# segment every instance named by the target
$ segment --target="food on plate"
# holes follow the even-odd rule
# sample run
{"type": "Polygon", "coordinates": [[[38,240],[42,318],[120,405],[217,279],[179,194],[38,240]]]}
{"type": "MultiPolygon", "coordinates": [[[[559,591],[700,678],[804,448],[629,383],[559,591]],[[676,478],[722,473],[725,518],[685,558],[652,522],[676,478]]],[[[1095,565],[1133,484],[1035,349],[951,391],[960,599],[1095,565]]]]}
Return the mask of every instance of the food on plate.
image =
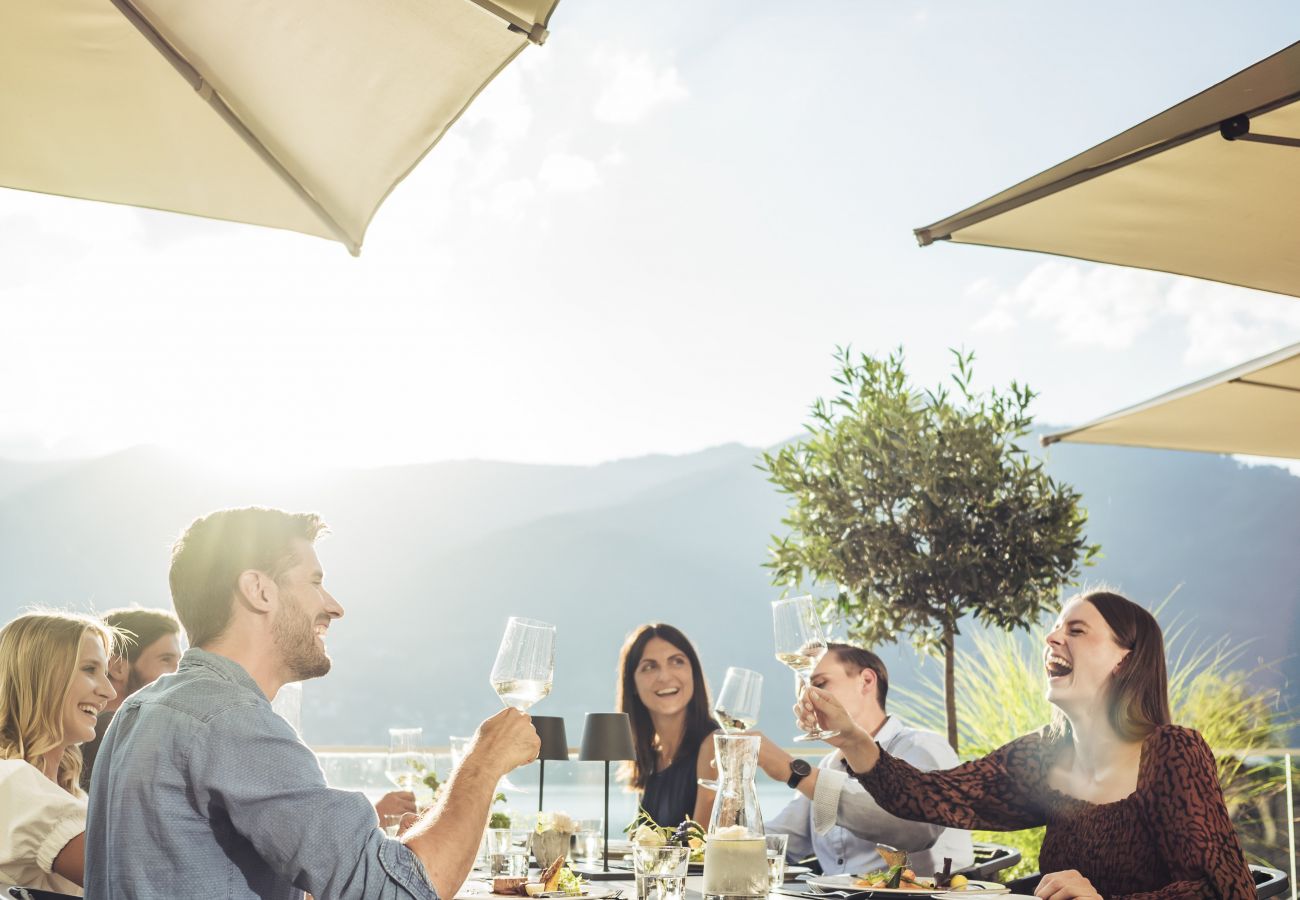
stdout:
{"type": "Polygon", "coordinates": [[[497,877],[493,879],[493,894],[499,894],[537,897],[548,894],[559,893],[572,897],[582,896],[585,883],[583,879],[567,867],[565,857],[561,857],[540,873],[536,881],[529,881],[524,878],[497,877]]]}
{"type": "Polygon", "coordinates": [[[881,844],[877,844],[876,849],[887,867],[903,866],[907,866],[908,860],[906,851],[896,849],[888,845],[881,844]]]}
{"type": "MultiPolygon", "coordinates": [[[[892,889],[920,891],[934,891],[938,886],[934,879],[918,877],[913,870],[902,865],[895,865],[884,871],[855,877],[852,887],[863,888],[892,889]]],[[[948,890],[965,890],[967,880],[965,876],[953,875],[948,890]]]]}

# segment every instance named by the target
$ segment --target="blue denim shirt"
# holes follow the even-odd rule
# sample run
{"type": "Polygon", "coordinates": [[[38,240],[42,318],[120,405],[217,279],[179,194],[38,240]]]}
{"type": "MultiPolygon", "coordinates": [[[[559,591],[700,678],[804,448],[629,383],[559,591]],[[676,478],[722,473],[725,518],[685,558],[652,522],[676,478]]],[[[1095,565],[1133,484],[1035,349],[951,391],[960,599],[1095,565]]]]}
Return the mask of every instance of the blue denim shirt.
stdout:
{"type": "Polygon", "coordinates": [[[270,704],[250,675],[233,660],[198,649],[186,651],[177,674],[165,677],[129,697],[116,714],[102,742],[93,772],[86,835],[86,897],[131,900],[190,898],[301,898],[304,889],[317,898],[438,899],[417,856],[400,842],[381,833],[374,809],[362,794],[330,789],[314,755],[270,704]]]}

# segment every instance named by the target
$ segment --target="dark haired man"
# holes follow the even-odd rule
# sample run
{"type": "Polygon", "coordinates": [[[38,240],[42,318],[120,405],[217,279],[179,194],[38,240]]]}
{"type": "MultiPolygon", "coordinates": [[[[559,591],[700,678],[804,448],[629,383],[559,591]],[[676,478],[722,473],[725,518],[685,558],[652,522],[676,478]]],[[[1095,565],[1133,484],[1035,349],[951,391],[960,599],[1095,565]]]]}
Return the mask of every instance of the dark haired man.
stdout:
{"type": "Polygon", "coordinates": [[[174,547],[170,576],[174,605],[191,643],[176,674],[139,691],[123,704],[105,736],[93,781],[86,835],[87,896],[107,898],[262,898],[298,900],[306,890],[317,898],[451,898],[472,866],[499,777],[536,757],[540,742],[527,714],[506,708],[481,724],[466,755],[445,786],[439,804],[396,839],[385,836],[364,794],[329,789],[313,754],[268,702],[283,684],[325,675],[331,667],[324,636],[344,610],[326,589],[314,542],[325,528],[318,516],[254,508],[216,512],[193,523],[174,547]]]}
{"type": "MultiPolygon", "coordinates": [[[[945,856],[951,858],[954,870],[970,865],[974,856],[969,832],[901,819],[883,811],[856,780],[849,777],[838,749],[825,756],[816,767],[794,758],[764,735],[758,762],[766,774],[797,791],[796,797],[766,825],[767,832],[789,834],[787,856],[796,861],[815,854],[824,874],[866,873],[884,867],[876,846],[881,843],[908,852],[911,867],[922,876],[942,869],[945,856]]],[[[882,660],[869,651],[846,644],[831,643],[810,677],[811,684],[834,695],[862,727],[869,731],[888,752],[924,770],[951,768],[960,762],[945,740],[935,733],[912,728],[886,713],[889,674],[882,660]]]]}
{"type": "Polygon", "coordinates": [[[120,639],[109,662],[107,675],[116,692],[115,698],[108,703],[97,719],[95,739],[82,745],[83,765],[80,782],[84,791],[89,789],[93,767],[100,743],[111,719],[126,697],[165,674],[177,672],[181,655],[179,636],[181,625],[177,618],[167,610],[137,607],[111,609],[99,617],[106,623],[119,631],[120,639]]]}

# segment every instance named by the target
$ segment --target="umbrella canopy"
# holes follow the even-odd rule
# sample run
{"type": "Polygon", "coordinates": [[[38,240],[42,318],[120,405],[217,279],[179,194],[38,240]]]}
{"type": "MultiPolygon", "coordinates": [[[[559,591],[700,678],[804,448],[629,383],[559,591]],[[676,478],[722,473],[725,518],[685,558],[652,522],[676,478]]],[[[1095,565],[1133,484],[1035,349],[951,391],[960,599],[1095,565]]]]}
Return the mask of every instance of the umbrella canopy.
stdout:
{"type": "Polygon", "coordinates": [[[372,216],[390,191],[436,143],[483,87],[530,42],[542,43],[555,0],[224,0],[43,0],[0,5],[0,186],[153,208],[287,229],[340,241],[357,254],[372,216]]]}
{"type": "Polygon", "coordinates": [[[1044,446],[1060,441],[1135,446],[1300,459],[1300,343],[1075,428],[1042,437],[1044,446]]]}
{"type": "Polygon", "coordinates": [[[1296,43],[1201,93],[1087,151],[955,215],[914,231],[922,246],[941,240],[1029,250],[1186,275],[1300,297],[1300,246],[1294,222],[1300,197],[1300,43],[1296,43]]]}

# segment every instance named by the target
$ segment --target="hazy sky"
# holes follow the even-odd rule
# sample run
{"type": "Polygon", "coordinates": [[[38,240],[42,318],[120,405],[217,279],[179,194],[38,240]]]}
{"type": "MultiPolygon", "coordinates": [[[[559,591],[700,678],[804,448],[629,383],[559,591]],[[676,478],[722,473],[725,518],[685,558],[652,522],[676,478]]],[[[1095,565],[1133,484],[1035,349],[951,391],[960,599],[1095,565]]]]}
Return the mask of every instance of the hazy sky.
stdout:
{"type": "Polygon", "coordinates": [[[1040,421],[1081,422],[1300,339],[1300,301],[1180,278],[956,244],[918,249],[910,232],[1090,147],[1281,48],[1300,35],[1300,8],[1293,2],[947,3],[561,0],[547,45],[526,49],[377,213],[359,260],[334,243],[284,232],[0,189],[0,457],[43,458],[155,443],[237,465],[362,465],[474,457],[579,464],[651,452],[684,452],[732,440],[763,445],[798,432],[813,398],[830,392],[834,345],[879,352],[903,345],[916,378],[929,384],[946,374],[948,346],[975,350],[982,384],[1024,380],[1040,392],[1040,421]]]}

